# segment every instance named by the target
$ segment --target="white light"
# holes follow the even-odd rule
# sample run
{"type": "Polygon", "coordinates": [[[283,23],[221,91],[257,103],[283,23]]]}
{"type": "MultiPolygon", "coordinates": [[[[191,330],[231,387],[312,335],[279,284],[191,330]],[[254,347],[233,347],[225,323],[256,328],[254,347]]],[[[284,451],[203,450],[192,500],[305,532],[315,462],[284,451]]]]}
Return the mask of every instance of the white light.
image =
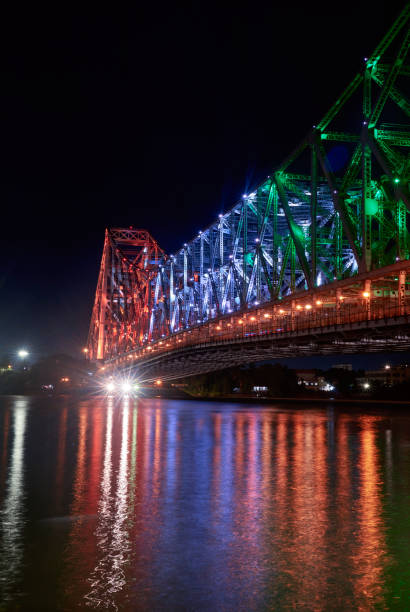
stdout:
{"type": "Polygon", "coordinates": [[[127,381],[125,381],[121,383],[121,388],[122,392],[126,393],[130,392],[132,388],[131,384],[127,381]]]}
{"type": "Polygon", "coordinates": [[[110,392],[114,391],[115,387],[115,386],[114,382],[111,381],[106,384],[106,389],[109,393],[110,392]]]}
{"type": "Polygon", "coordinates": [[[29,355],[28,351],[24,349],[18,351],[18,356],[23,359],[29,355]]]}

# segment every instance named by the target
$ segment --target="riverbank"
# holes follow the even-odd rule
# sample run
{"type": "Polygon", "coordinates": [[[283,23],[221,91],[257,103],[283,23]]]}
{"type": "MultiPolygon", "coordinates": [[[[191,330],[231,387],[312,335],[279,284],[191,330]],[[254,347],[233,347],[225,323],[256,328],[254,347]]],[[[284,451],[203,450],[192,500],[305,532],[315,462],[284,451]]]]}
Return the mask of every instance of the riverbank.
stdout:
{"type": "Polygon", "coordinates": [[[289,403],[293,404],[298,403],[306,405],[311,404],[316,406],[320,404],[355,405],[378,405],[387,407],[390,406],[406,406],[410,407],[410,400],[398,400],[376,399],[361,398],[317,397],[296,396],[292,397],[260,397],[234,394],[230,395],[208,397],[202,396],[191,396],[187,394],[183,397],[179,398],[199,401],[214,402],[231,402],[248,404],[257,403],[265,404],[280,403],[289,403]]]}
{"type": "MultiPolygon", "coordinates": [[[[410,400],[378,399],[370,398],[348,397],[298,396],[290,396],[258,397],[254,395],[247,395],[235,394],[216,396],[205,396],[191,395],[181,390],[168,389],[142,388],[138,394],[141,399],[154,399],[175,400],[204,402],[227,403],[252,404],[300,404],[305,406],[310,405],[316,407],[319,405],[341,405],[364,406],[397,407],[401,406],[410,408],[410,400]]],[[[83,399],[85,398],[96,397],[95,392],[83,389],[65,393],[57,393],[53,392],[37,394],[30,393],[4,394],[0,394],[0,397],[22,396],[33,397],[55,398],[62,397],[79,398],[83,399]]]]}

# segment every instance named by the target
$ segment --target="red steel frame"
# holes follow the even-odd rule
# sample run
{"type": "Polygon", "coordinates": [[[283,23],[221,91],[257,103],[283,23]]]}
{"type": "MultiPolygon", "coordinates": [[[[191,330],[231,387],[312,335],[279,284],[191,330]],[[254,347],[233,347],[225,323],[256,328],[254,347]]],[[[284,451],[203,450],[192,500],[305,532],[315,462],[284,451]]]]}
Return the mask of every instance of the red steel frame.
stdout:
{"type": "Polygon", "coordinates": [[[147,230],[125,229],[114,228],[106,231],[102,258],[87,344],[88,358],[102,360],[107,353],[121,354],[149,339],[149,323],[155,288],[152,281],[157,276],[159,264],[165,260],[165,254],[147,230]]]}

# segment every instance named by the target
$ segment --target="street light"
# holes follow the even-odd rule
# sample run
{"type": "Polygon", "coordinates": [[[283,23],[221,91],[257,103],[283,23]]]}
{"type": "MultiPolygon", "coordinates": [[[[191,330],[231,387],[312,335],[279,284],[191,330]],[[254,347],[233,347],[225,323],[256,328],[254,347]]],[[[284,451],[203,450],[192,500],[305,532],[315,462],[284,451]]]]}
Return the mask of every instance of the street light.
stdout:
{"type": "Polygon", "coordinates": [[[18,355],[21,359],[25,359],[29,354],[27,350],[23,349],[22,349],[18,351],[18,355]]]}

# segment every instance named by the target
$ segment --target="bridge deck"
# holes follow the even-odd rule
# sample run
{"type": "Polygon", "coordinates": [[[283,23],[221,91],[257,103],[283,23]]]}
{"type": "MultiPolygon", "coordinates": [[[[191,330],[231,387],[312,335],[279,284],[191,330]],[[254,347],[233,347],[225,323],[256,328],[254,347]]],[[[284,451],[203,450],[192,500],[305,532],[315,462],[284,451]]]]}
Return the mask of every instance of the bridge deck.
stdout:
{"type": "Polygon", "coordinates": [[[279,301],[272,302],[217,318],[191,328],[182,330],[105,362],[109,368],[133,367],[147,380],[160,376],[170,379],[219,369],[233,365],[273,358],[315,354],[367,352],[385,350],[408,350],[410,346],[410,292],[406,291],[406,276],[410,267],[410,261],[404,261],[366,275],[340,281],[314,290],[302,292],[279,301]]]}

